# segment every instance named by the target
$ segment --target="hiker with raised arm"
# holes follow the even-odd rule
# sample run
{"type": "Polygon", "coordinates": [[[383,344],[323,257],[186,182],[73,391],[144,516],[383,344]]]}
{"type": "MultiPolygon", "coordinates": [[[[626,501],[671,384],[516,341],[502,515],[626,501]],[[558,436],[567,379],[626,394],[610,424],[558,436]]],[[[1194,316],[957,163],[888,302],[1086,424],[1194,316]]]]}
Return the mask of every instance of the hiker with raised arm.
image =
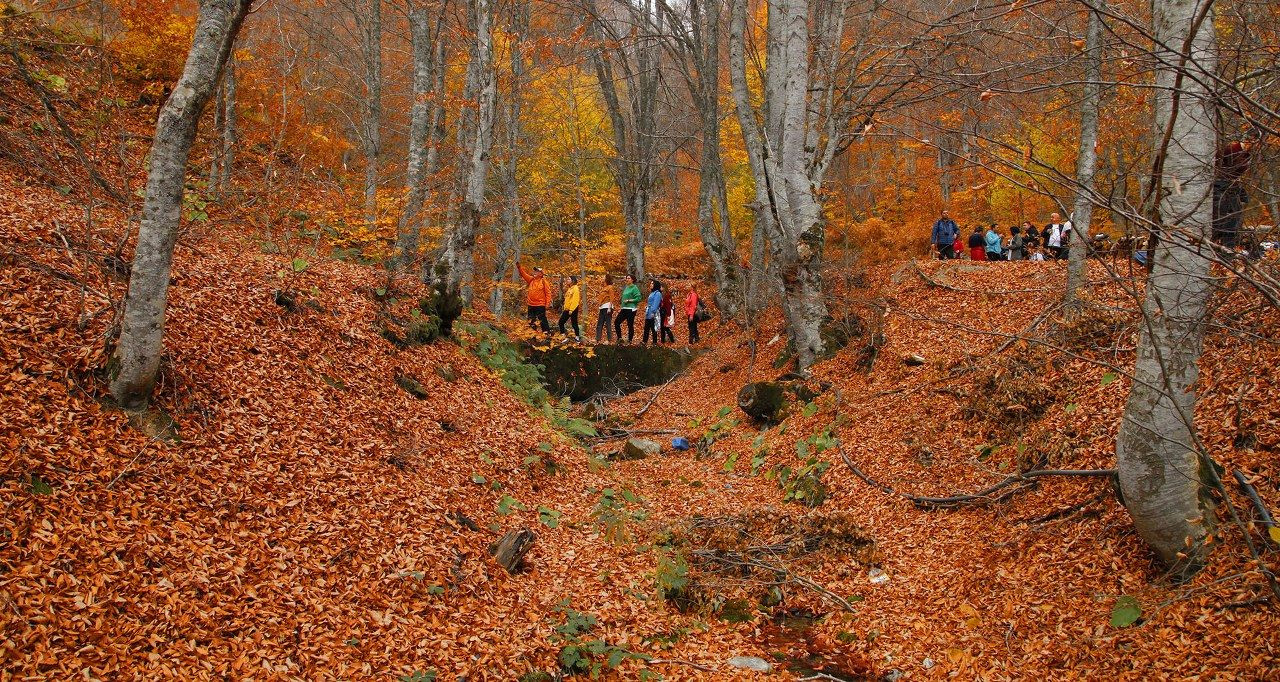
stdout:
{"type": "Polygon", "coordinates": [[[534,267],[532,271],[526,270],[521,263],[517,262],[517,269],[521,277],[527,284],[526,300],[529,326],[536,331],[540,327],[542,332],[549,334],[551,330],[546,311],[552,297],[551,287],[541,267],[534,267]]]}

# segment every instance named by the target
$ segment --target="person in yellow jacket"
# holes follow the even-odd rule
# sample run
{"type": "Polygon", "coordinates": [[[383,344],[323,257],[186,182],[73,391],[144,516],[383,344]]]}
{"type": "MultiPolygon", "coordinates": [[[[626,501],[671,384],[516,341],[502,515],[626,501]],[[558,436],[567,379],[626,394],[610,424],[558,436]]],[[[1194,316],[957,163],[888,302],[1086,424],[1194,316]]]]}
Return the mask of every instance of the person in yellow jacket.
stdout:
{"type": "Polygon", "coordinates": [[[520,275],[527,285],[527,292],[526,296],[529,326],[536,331],[540,324],[541,330],[545,333],[550,334],[550,326],[545,312],[551,300],[551,287],[541,267],[534,267],[532,272],[525,269],[521,263],[517,262],[517,268],[520,275]]]}
{"type": "Polygon", "coordinates": [[[579,313],[581,302],[581,291],[577,276],[570,276],[570,285],[565,292],[562,313],[558,325],[560,333],[566,334],[566,322],[572,320],[573,336],[581,343],[581,336],[579,326],[579,313]]]}

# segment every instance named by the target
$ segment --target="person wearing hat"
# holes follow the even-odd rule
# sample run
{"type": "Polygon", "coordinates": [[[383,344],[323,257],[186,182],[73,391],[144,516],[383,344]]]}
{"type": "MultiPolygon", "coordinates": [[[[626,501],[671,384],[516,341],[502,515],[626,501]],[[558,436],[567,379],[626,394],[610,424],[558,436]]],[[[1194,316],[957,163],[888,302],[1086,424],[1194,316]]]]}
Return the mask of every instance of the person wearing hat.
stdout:
{"type": "Polygon", "coordinates": [[[520,275],[527,285],[526,301],[530,328],[536,330],[540,327],[542,332],[549,334],[551,329],[546,313],[547,307],[551,299],[551,288],[541,267],[534,267],[532,272],[526,270],[521,263],[517,262],[517,268],[520,275]]]}

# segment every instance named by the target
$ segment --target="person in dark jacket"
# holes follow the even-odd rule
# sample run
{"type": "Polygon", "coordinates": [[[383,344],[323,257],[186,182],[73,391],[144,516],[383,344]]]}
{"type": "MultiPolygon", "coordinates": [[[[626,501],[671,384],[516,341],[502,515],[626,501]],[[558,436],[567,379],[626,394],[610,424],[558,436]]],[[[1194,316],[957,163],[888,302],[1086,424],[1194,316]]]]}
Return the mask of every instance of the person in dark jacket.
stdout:
{"type": "Polygon", "coordinates": [[[1040,231],[1032,225],[1031,221],[1023,221],[1021,228],[1024,240],[1024,255],[1029,255],[1032,251],[1040,246],[1040,231]]]}
{"type": "Polygon", "coordinates": [[[969,237],[967,243],[971,260],[982,261],[986,261],[986,243],[981,226],[975,226],[973,232],[969,237]]]}
{"type": "Polygon", "coordinates": [[[937,251],[940,259],[951,259],[956,257],[953,246],[959,231],[957,225],[949,216],[948,212],[943,210],[939,219],[933,225],[931,236],[931,243],[937,251]]]}
{"type": "Polygon", "coordinates": [[[673,331],[674,317],[674,302],[672,294],[672,287],[669,286],[664,292],[660,306],[660,343],[665,343],[669,340],[671,343],[675,343],[675,339],[673,331]]]}

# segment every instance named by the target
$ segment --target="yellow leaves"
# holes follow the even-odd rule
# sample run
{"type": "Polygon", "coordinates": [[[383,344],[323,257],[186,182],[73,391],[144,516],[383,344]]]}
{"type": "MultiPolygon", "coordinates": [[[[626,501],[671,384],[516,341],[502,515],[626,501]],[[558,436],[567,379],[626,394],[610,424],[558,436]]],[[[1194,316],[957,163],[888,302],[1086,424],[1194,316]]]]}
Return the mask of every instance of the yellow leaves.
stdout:
{"type": "Polygon", "coordinates": [[[1272,542],[1280,545],[1280,527],[1274,526],[1268,527],[1268,535],[1272,542]]]}
{"type": "Polygon", "coordinates": [[[968,603],[964,603],[959,609],[960,613],[965,616],[964,625],[970,629],[976,629],[981,626],[981,619],[976,608],[968,603]]]}

